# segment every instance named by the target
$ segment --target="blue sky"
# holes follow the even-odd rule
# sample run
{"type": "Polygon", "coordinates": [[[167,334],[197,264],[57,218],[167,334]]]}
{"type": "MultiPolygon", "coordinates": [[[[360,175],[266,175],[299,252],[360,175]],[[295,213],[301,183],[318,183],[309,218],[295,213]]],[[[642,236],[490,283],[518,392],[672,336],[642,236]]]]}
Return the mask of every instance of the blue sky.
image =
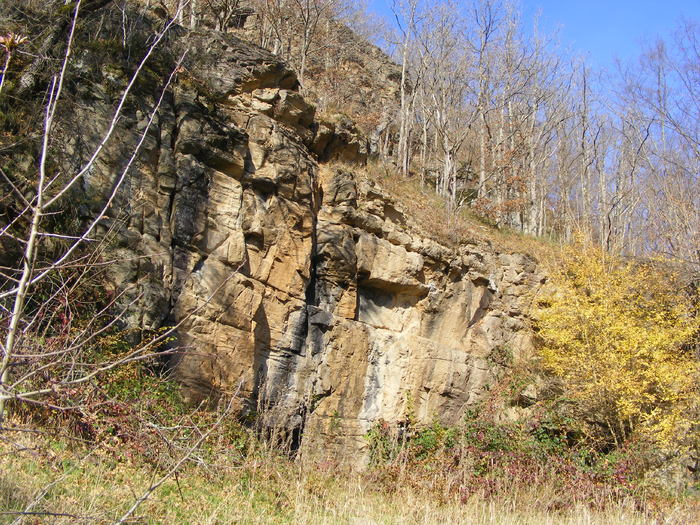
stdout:
{"type": "MultiPolygon", "coordinates": [[[[659,36],[667,37],[682,17],[700,21],[700,0],[520,0],[525,22],[529,26],[536,12],[541,11],[540,26],[548,32],[560,27],[560,38],[563,46],[570,49],[574,54],[587,56],[591,65],[608,68],[612,66],[616,57],[626,60],[633,59],[639,55],[640,46],[644,43],[651,43],[659,36]]],[[[390,0],[370,0],[371,7],[380,14],[389,15],[390,0]]]]}

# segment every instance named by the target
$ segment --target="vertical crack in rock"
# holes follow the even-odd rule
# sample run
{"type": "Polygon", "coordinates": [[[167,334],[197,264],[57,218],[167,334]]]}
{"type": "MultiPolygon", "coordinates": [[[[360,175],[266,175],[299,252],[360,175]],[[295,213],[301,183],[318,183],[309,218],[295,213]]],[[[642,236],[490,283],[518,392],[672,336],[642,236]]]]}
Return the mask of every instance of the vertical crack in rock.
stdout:
{"type": "MultiPolygon", "coordinates": [[[[349,126],[313,124],[315,111],[295,90],[295,75],[268,52],[223,33],[194,32],[172,37],[187,39],[193,52],[188,56],[187,81],[178,83],[161,113],[160,138],[134,168],[113,209],[129,210],[138,203],[146,204],[139,223],[122,228],[112,256],[111,278],[118,287],[142,285],[147,292],[128,318],[135,328],[157,329],[165,324],[178,325],[179,354],[172,364],[187,399],[195,403],[236,392],[242,413],[262,408],[261,427],[282,432],[295,450],[359,462],[367,446],[364,434],[379,419],[398,425],[411,410],[419,425],[438,420],[448,425],[460,420],[467,405],[479,400],[496,379],[488,361],[495,351],[522,356],[533,349],[528,314],[531,294],[543,282],[534,261],[525,255],[498,252],[489,242],[476,241],[464,246],[445,246],[411,220],[410,210],[403,210],[397,200],[351,168],[318,167],[312,151],[356,165],[365,160],[349,126]]],[[[87,192],[106,193],[111,174],[125,159],[123,148],[137,141],[138,119],[125,114],[127,120],[105,151],[105,159],[86,180],[87,192]]],[[[77,95],[73,117],[85,130],[86,140],[94,140],[109,122],[108,106],[77,95]]],[[[65,152],[74,162],[79,152],[65,152]]]]}
{"type": "Polygon", "coordinates": [[[311,226],[311,242],[310,261],[309,282],[306,288],[305,295],[307,306],[318,306],[318,295],[316,290],[318,275],[317,276],[318,266],[318,213],[322,205],[323,197],[322,189],[317,181],[315,170],[311,175],[311,217],[312,221],[311,226]]]}
{"type": "MultiPolygon", "coordinates": [[[[318,325],[318,315],[323,313],[318,307],[319,300],[317,287],[318,283],[318,214],[322,205],[323,197],[322,189],[317,181],[317,170],[315,166],[311,174],[311,197],[310,202],[311,224],[311,240],[310,251],[308,255],[309,265],[308,282],[305,291],[304,320],[299,336],[302,346],[300,354],[305,362],[301,366],[307,368],[309,374],[313,374],[313,371],[317,364],[317,355],[322,351],[323,337],[323,331],[318,325]]],[[[299,425],[292,430],[290,445],[292,453],[296,453],[301,447],[308,414],[314,410],[314,405],[317,400],[314,393],[317,377],[309,377],[308,384],[298,407],[299,425]]]]}

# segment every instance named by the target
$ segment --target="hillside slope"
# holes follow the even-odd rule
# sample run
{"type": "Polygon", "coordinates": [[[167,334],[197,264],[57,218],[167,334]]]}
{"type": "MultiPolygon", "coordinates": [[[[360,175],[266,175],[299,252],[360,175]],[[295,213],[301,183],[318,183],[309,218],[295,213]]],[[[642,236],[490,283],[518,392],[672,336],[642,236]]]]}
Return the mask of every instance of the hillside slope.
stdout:
{"type": "MultiPolygon", "coordinates": [[[[0,5],[6,63],[0,96],[0,521],[96,522],[271,523],[692,523],[697,511],[698,444],[694,418],[697,408],[697,302],[663,263],[618,258],[581,243],[560,250],[540,239],[493,228],[487,220],[447,203],[426,180],[400,174],[369,136],[396,107],[396,69],[376,47],[363,56],[355,35],[337,28],[352,48],[331,72],[312,60],[303,90],[293,67],[232,31],[190,30],[140,1],[85,0],[67,6],[57,0],[25,6],[0,5]],[[347,109],[334,104],[349,92],[347,109]],[[673,438],[662,444],[657,428],[673,438]]],[[[392,148],[393,130],[388,129],[383,146],[392,148]]]]}
{"type": "MultiPolygon", "coordinates": [[[[112,234],[110,278],[118,290],[127,290],[124,301],[134,301],[127,316],[132,327],[146,331],[177,325],[177,340],[170,343],[180,356],[171,363],[192,401],[237,394],[241,414],[263,414],[266,426],[284,428],[303,451],[359,459],[354,451],[366,449],[365,433],[379,420],[399,424],[411,418],[426,424],[436,419],[453,424],[497,382],[511,361],[533,349],[527,314],[531,299],[543,280],[531,258],[523,254],[501,253],[482,240],[451,248],[431,239],[386,192],[359,175],[366,160],[364,139],[316,119],[314,108],[298,94],[295,74],[271,54],[224,32],[171,30],[167,47],[148,67],[166,72],[177,50],[189,49],[175,83],[167,90],[156,119],[114,203],[102,220],[103,231],[112,234]],[[346,165],[322,164],[335,159],[343,159],[346,165]]],[[[127,79],[109,45],[120,29],[120,14],[114,10],[85,19],[81,30],[88,41],[78,52],[82,58],[72,87],[70,111],[64,113],[62,155],[66,171],[82,162],[110,124],[114,86],[127,79]]],[[[74,197],[95,211],[113,188],[115,173],[127,165],[142,130],[148,129],[149,105],[155,101],[164,77],[153,74],[140,78],[139,93],[121,117],[117,131],[74,197]]],[[[144,17],[136,38],[146,41],[153,22],[144,17]]]]}

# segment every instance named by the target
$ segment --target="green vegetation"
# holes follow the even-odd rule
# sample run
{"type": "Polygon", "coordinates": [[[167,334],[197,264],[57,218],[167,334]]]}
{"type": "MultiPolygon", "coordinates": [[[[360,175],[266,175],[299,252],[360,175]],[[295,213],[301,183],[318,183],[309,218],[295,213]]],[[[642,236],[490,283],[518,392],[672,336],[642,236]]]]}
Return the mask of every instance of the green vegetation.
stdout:
{"type": "MultiPolygon", "coordinates": [[[[460,424],[450,428],[437,423],[423,429],[402,428],[402,433],[381,422],[367,434],[368,446],[377,453],[370,468],[360,474],[333,461],[311,462],[303,458],[291,459],[284,449],[258,439],[253,431],[230,421],[217,424],[212,412],[187,410],[170,384],[145,368],[111,378],[112,403],[126,412],[93,412],[102,429],[111,423],[112,431],[96,432],[87,441],[47,424],[39,434],[6,431],[0,447],[0,523],[11,523],[19,510],[33,512],[25,523],[112,523],[185,452],[197,433],[214,425],[215,430],[204,445],[138,509],[128,523],[302,523],[306,524],[337,523],[513,523],[656,523],[662,516],[666,523],[690,523],[696,508],[691,500],[665,498],[646,490],[636,478],[635,454],[592,454],[567,446],[565,429],[547,413],[533,425],[493,422],[486,407],[469,412],[460,424]]],[[[15,418],[16,430],[25,423],[15,418]]]]}
{"type": "MultiPolygon", "coordinates": [[[[144,496],[144,502],[126,521],[133,523],[650,523],[691,523],[699,504],[682,491],[671,495],[656,487],[648,473],[668,458],[697,457],[699,413],[697,348],[700,329],[696,299],[687,293],[681,279],[652,262],[622,260],[580,244],[562,252],[560,263],[549,268],[554,290],[541,300],[537,326],[542,344],[539,367],[525,368],[509,345],[496,346],[486,358],[502,378],[482,404],[471,407],[455,425],[417,426],[410,398],[407,419],[398,426],[379,420],[365,435],[370,467],[359,473],[337,462],[295,457],[270,428],[258,433],[253,416],[245,424],[237,419],[239,399],[216,407],[188,406],[159,354],[169,343],[168,328],[154,334],[130,332],[126,320],[115,319],[118,292],[104,285],[105,251],[79,250],[16,303],[25,315],[4,355],[20,388],[4,394],[11,409],[0,434],[0,523],[22,519],[27,523],[113,523],[144,496]],[[545,376],[549,392],[537,399],[522,400],[524,391],[545,376]],[[38,393],[19,401],[25,391],[38,393]]],[[[491,212],[491,221],[438,195],[431,186],[380,164],[369,164],[366,178],[380,183],[427,233],[448,246],[492,242],[497,248],[556,257],[549,246],[534,238],[496,230],[493,217],[514,213],[508,207],[491,212]]],[[[145,42],[122,38],[122,17],[106,17],[93,37],[89,26],[78,24],[75,57],[66,78],[72,92],[110,104],[117,100],[134,67],[132,51],[146,48],[145,42]]],[[[20,105],[10,98],[0,99],[0,146],[9,197],[0,206],[4,225],[32,208],[22,203],[31,199],[41,118],[41,96],[20,105]]],[[[78,207],[98,209],[87,192],[63,205],[60,213],[38,211],[48,235],[37,252],[22,256],[27,221],[19,221],[2,241],[1,265],[11,269],[1,288],[13,288],[25,257],[28,276],[58,259],[70,244],[65,235],[84,232],[78,207]]],[[[163,52],[145,66],[126,105],[130,111],[147,103],[174,65],[174,55],[163,52]]],[[[17,73],[30,65],[25,55],[10,58],[7,38],[4,94],[16,92],[17,73]]],[[[503,147],[490,169],[515,189],[525,187],[517,176],[507,179],[507,156],[503,147]]],[[[339,433],[343,416],[337,411],[331,415],[329,430],[339,433]]],[[[492,193],[509,198],[507,184],[493,185],[492,193]]],[[[61,173],[59,160],[48,160],[48,175],[61,173]]],[[[183,70],[183,84],[192,85],[199,81],[183,70]]],[[[464,188],[468,203],[477,201],[473,188],[464,188]]],[[[47,83],[48,66],[35,83],[47,83]]],[[[544,207],[548,191],[537,191],[544,207]]],[[[58,113],[72,111],[68,100],[58,113]]],[[[60,7],[65,17],[75,6],[60,7]]],[[[2,308],[12,312],[10,300],[2,308]]]]}
{"type": "MultiPolygon", "coordinates": [[[[566,415],[561,400],[534,405],[526,418],[505,421],[498,417],[498,406],[515,400],[528,379],[527,371],[505,377],[485,403],[471,409],[459,423],[451,427],[436,422],[422,429],[410,415],[400,429],[379,421],[365,436],[372,463],[360,473],[335,461],[313,461],[304,457],[293,457],[280,441],[261,439],[253,426],[244,426],[225,410],[190,406],[183,402],[176,384],[164,377],[157,361],[134,362],[112,371],[74,396],[90,401],[76,410],[52,411],[43,407],[14,413],[0,439],[0,523],[10,523],[21,510],[37,513],[27,517],[25,523],[113,523],[159,478],[185,457],[185,461],[136,511],[128,523],[437,523],[637,523],[654,523],[663,516],[667,523],[689,523],[698,502],[681,494],[667,495],[645,482],[646,450],[631,446],[607,452],[593,450],[576,430],[577,422],[566,415]],[[193,447],[207,431],[207,439],[193,447]]],[[[123,353],[129,334],[116,333],[105,341],[105,353],[123,353]]]]}
{"type": "MultiPolygon", "coordinates": [[[[463,501],[438,502],[429,492],[409,489],[387,492],[376,484],[370,475],[363,476],[324,467],[301,467],[267,452],[251,456],[243,463],[237,462],[208,469],[189,466],[176,478],[168,482],[145,503],[131,523],[196,524],[232,523],[253,524],[337,524],[357,523],[378,524],[459,523],[546,524],[550,523],[651,524],[662,512],[641,512],[630,502],[611,504],[603,512],[580,506],[569,510],[547,509],[547,502],[556,491],[555,486],[533,490],[519,487],[500,497],[488,499],[475,495],[463,501]]],[[[40,460],[3,456],[0,460],[3,472],[12,472],[11,479],[4,478],[0,485],[0,506],[1,510],[21,508],[33,500],[48,483],[59,480],[33,508],[35,512],[61,512],[90,518],[89,523],[111,523],[151,481],[153,475],[150,469],[134,462],[112,460],[94,455],[73,461],[65,461],[66,452],[58,449],[40,460]]],[[[670,523],[688,523],[691,510],[678,506],[662,511],[670,523]]],[[[80,519],[69,517],[39,516],[28,518],[27,523],[82,523],[80,519]]],[[[9,523],[13,518],[6,516],[0,519],[9,523]]]]}

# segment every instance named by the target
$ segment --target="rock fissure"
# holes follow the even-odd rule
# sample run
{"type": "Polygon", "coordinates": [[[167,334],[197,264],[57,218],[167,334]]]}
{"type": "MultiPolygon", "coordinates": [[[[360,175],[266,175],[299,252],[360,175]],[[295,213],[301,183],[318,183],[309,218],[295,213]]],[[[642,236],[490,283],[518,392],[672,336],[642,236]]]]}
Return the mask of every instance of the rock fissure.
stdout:
{"type": "MultiPolygon", "coordinates": [[[[236,393],[241,414],[256,414],[264,427],[282,429],[302,454],[320,454],[358,460],[368,444],[361,437],[379,420],[398,423],[410,416],[420,423],[456,423],[470,404],[479,402],[498,379],[498,371],[486,359],[506,343],[516,357],[532,350],[532,335],[525,328],[530,295],[543,281],[533,261],[524,255],[499,253],[486,243],[445,247],[413,223],[408,210],[378,186],[367,181],[359,168],[367,159],[349,122],[327,125],[316,120],[315,111],[296,91],[294,74],[267,52],[227,34],[192,32],[189,36],[192,51],[187,67],[189,81],[174,86],[172,107],[163,106],[157,154],[143,157],[129,174],[129,181],[114,206],[133,218],[119,233],[121,239],[111,277],[118,287],[138,283],[144,293],[130,321],[145,330],[178,323],[177,344],[183,349],[172,368],[192,402],[236,393]],[[350,162],[334,169],[332,159],[350,162]]],[[[106,164],[87,180],[90,193],[105,193],[111,167],[106,164]]],[[[133,144],[137,126],[123,126],[119,144],[133,144]]],[[[93,102],[77,101],[76,120],[94,110],[93,102]]],[[[90,132],[107,125],[109,114],[90,119],[90,132]]],[[[119,164],[124,156],[121,145],[111,145],[107,154],[119,164]]]]}

